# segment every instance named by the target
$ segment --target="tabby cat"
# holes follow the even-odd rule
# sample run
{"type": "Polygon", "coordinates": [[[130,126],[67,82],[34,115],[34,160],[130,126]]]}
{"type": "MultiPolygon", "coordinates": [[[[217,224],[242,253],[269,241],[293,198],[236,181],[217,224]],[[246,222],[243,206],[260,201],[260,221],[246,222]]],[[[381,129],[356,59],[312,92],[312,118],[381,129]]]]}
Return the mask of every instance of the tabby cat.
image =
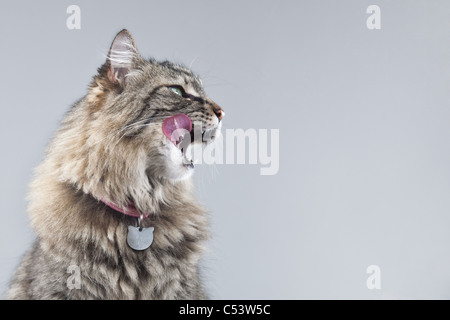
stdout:
{"type": "Polygon", "coordinates": [[[133,38],[127,30],[123,30],[114,37],[107,59],[94,77],[85,96],[74,105],[64,118],[47,151],[45,159],[38,167],[30,187],[28,212],[36,235],[36,242],[25,255],[12,280],[6,295],[7,299],[206,299],[206,294],[199,271],[199,262],[208,234],[207,215],[194,196],[191,178],[194,166],[187,153],[191,143],[211,143],[220,132],[223,110],[206,95],[200,79],[187,68],[173,63],[143,59],[138,52],[133,38]],[[136,249],[129,243],[130,227],[138,235],[153,229],[153,242],[136,249]]]}

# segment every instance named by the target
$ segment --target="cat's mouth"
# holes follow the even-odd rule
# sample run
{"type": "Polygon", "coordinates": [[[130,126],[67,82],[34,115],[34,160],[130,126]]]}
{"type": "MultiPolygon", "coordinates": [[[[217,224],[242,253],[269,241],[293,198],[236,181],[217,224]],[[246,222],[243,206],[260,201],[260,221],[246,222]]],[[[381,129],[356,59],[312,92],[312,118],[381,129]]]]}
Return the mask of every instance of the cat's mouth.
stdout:
{"type": "Polygon", "coordinates": [[[178,114],[164,120],[162,127],[164,135],[179,149],[183,158],[183,165],[188,168],[194,168],[194,164],[193,160],[187,152],[189,145],[196,143],[209,144],[216,138],[217,132],[217,127],[207,129],[203,128],[201,121],[192,123],[191,119],[186,114],[178,114]]]}

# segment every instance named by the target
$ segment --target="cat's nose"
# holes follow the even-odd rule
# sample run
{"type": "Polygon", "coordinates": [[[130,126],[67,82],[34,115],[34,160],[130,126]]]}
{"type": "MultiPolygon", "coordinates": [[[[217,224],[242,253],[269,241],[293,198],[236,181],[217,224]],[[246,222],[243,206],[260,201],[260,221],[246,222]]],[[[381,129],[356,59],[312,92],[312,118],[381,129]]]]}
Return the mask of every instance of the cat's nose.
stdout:
{"type": "Polygon", "coordinates": [[[220,120],[224,117],[225,113],[222,108],[215,103],[213,103],[212,106],[214,114],[216,115],[220,122],[220,120]]]}

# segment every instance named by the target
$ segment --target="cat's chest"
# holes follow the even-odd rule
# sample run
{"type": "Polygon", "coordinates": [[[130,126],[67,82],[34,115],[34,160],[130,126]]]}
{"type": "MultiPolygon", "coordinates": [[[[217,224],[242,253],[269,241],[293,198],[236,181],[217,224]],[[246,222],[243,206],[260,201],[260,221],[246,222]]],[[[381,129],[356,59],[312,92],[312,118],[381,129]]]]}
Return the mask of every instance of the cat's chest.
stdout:
{"type": "MultiPolygon", "coordinates": [[[[113,269],[105,265],[96,267],[94,273],[90,275],[88,280],[96,283],[103,282],[105,290],[104,294],[106,298],[113,299],[174,299],[185,295],[185,288],[196,286],[195,281],[197,270],[196,266],[191,259],[187,255],[183,258],[175,256],[170,250],[162,250],[159,248],[151,246],[147,249],[139,251],[127,248],[117,254],[117,264],[113,269]]],[[[178,250],[187,250],[189,249],[180,247],[178,250]]]]}

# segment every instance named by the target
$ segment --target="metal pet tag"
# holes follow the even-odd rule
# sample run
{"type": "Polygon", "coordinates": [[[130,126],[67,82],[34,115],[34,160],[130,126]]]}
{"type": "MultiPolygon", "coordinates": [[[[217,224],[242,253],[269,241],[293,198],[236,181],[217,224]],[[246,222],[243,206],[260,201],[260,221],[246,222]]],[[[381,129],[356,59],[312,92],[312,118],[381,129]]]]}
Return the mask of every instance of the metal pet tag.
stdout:
{"type": "Polygon", "coordinates": [[[149,248],[153,241],[153,235],[154,227],[145,228],[141,228],[132,226],[128,226],[127,242],[130,247],[135,250],[139,250],[140,251],[149,248]]]}

